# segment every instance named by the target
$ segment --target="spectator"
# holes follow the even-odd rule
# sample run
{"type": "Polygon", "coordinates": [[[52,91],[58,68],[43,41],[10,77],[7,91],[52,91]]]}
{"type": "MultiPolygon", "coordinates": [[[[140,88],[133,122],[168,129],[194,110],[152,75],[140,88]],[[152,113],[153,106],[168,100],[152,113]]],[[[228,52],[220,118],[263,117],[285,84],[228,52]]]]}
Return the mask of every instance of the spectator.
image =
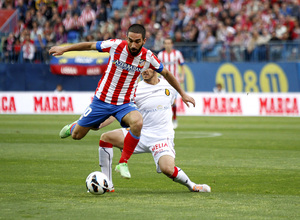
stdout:
{"type": "Polygon", "coordinates": [[[246,49],[245,52],[245,59],[248,61],[253,61],[254,59],[254,52],[253,54],[255,47],[256,49],[258,39],[259,37],[259,33],[257,31],[253,31],[249,40],[247,43],[246,49]]]}
{"type": "Polygon", "coordinates": [[[27,6],[25,5],[23,0],[18,0],[17,3],[18,1],[17,5],[16,9],[17,9],[19,14],[19,18],[20,20],[24,20],[25,18],[26,13],[27,9],[27,6]]]}
{"type": "Polygon", "coordinates": [[[43,29],[40,27],[38,25],[36,21],[35,21],[32,23],[33,27],[30,33],[30,37],[32,41],[36,41],[38,39],[38,35],[43,35],[43,29]]]}
{"type": "Polygon", "coordinates": [[[114,13],[113,17],[111,18],[114,23],[118,23],[120,26],[121,22],[122,18],[121,19],[120,14],[118,10],[115,10],[114,13]]]}
{"type": "Polygon", "coordinates": [[[293,29],[291,34],[292,40],[297,41],[300,43],[300,28],[299,21],[295,20],[295,25],[293,29]]]}
{"type": "Polygon", "coordinates": [[[152,51],[156,53],[160,52],[163,48],[164,46],[164,42],[163,33],[160,29],[155,36],[154,43],[152,50],[152,51]]]}
{"type": "Polygon", "coordinates": [[[14,36],[17,38],[19,38],[21,33],[25,27],[23,20],[18,20],[18,24],[17,25],[14,29],[14,36]]]}
{"type": "Polygon", "coordinates": [[[51,26],[49,21],[46,21],[44,27],[44,36],[45,36],[47,41],[53,41],[55,37],[55,32],[54,32],[52,27],[51,26]]]}
{"type": "Polygon", "coordinates": [[[51,19],[53,15],[52,12],[52,7],[56,7],[55,3],[52,1],[53,2],[49,1],[48,2],[47,4],[43,4],[40,6],[40,10],[43,15],[44,16],[45,16],[47,21],[51,19]]]}
{"type": "Polygon", "coordinates": [[[77,0],[73,0],[72,4],[71,5],[71,13],[72,15],[76,14],[80,15],[81,14],[81,10],[79,6],[78,5],[78,1],[77,0]]]}
{"type": "Polygon", "coordinates": [[[32,43],[30,39],[30,35],[28,33],[25,37],[24,45],[22,46],[23,58],[24,62],[27,63],[32,63],[34,58],[35,50],[34,44],[32,43]]]}
{"type": "Polygon", "coordinates": [[[18,38],[15,39],[14,48],[14,61],[16,64],[19,60],[20,53],[22,48],[22,46],[20,42],[20,39],[18,38]]]}
{"type": "Polygon", "coordinates": [[[62,0],[58,2],[60,2],[58,5],[58,12],[60,16],[63,16],[64,14],[68,9],[68,1],[66,0],[62,0]]]}
{"type": "Polygon", "coordinates": [[[206,36],[201,45],[201,50],[204,57],[206,57],[207,56],[209,52],[213,50],[216,43],[216,39],[213,35],[211,30],[208,28],[206,36]]]}
{"type": "Polygon", "coordinates": [[[37,10],[36,15],[33,19],[33,21],[37,22],[37,24],[39,27],[43,27],[47,19],[46,18],[41,12],[42,11],[38,11],[37,10]]]}
{"type": "Polygon", "coordinates": [[[89,3],[87,3],[84,9],[81,14],[81,16],[83,20],[84,26],[84,35],[87,36],[90,32],[91,31],[95,29],[95,25],[96,15],[95,11],[94,11],[89,3]]]}
{"type": "Polygon", "coordinates": [[[14,50],[14,45],[15,39],[13,35],[13,33],[10,33],[6,40],[5,40],[3,45],[4,57],[5,62],[9,62],[9,63],[13,62],[14,50]]]}
{"type": "Polygon", "coordinates": [[[82,35],[84,29],[84,25],[83,20],[80,16],[79,18],[79,14],[74,14],[73,17],[73,22],[74,20],[73,27],[72,31],[74,31],[79,34],[82,35]]]}
{"type": "Polygon", "coordinates": [[[71,12],[67,12],[66,15],[65,19],[63,19],[62,23],[67,33],[71,30],[73,29],[74,23],[74,19],[71,14],[71,12]]]}
{"type": "Polygon", "coordinates": [[[46,60],[46,55],[47,51],[45,49],[47,44],[47,40],[40,34],[39,35],[38,33],[36,41],[35,39],[34,41],[35,51],[35,59],[34,57],[35,62],[39,63],[42,62],[46,60]]]}
{"type": "Polygon", "coordinates": [[[55,88],[54,92],[64,92],[63,87],[61,84],[57,84],[56,89],[55,88]]]}
{"type": "Polygon", "coordinates": [[[213,88],[213,92],[216,93],[225,93],[226,92],[225,89],[222,88],[222,84],[221,83],[217,83],[216,85],[217,86],[213,88]]]}
{"type": "Polygon", "coordinates": [[[105,4],[101,1],[103,0],[97,0],[96,3],[96,16],[97,22],[101,24],[107,21],[107,12],[105,4]]]}
{"type": "Polygon", "coordinates": [[[241,30],[237,30],[237,32],[234,38],[234,39],[230,45],[231,50],[232,54],[232,60],[237,61],[243,61],[244,57],[244,48],[245,36],[241,30]]]}
{"type": "Polygon", "coordinates": [[[56,44],[59,45],[65,43],[67,43],[67,35],[65,31],[64,26],[60,25],[58,28],[58,32],[56,34],[56,44]]]}
{"type": "Polygon", "coordinates": [[[30,10],[26,11],[24,22],[25,27],[31,29],[32,29],[32,16],[30,11],[28,11],[30,10]]]}

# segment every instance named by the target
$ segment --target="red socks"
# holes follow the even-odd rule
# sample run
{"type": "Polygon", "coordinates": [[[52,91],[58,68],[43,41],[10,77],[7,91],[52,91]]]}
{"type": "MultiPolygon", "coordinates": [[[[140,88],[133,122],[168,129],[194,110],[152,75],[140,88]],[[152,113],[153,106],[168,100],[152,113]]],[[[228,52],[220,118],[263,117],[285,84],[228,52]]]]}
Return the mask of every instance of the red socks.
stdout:
{"type": "Polygon", "coordinates": [[[176,110],[177,112],[177,107],[178,106],[174,105],[172,107],[173,116],[173,120],[176,120],[177,119],[176,110]]]}
{"type": "Polygon", "coordinates": [[[178,169],[175,165],[174,167],[174,173],[170,176],[169,177],[169,178],[173,179],[177,177],[178,173],[178,169]]]}
{"type": "Polygon", "coordinates": [[[100,140],[99,142],[99,146],[101,147],[108,148],[112,148],[113,146],[111,143],[100,140]]]}
{"type": "Polygon", "coordinates": [[[130,158],[133,153],[135,148],[137,145],[139,141],[139,137],[136,136],[132,134],[130,130],[129,131],[126,136],[124,140],[124,146],[119,163],[127,163],[128,159],[130,158]]]}

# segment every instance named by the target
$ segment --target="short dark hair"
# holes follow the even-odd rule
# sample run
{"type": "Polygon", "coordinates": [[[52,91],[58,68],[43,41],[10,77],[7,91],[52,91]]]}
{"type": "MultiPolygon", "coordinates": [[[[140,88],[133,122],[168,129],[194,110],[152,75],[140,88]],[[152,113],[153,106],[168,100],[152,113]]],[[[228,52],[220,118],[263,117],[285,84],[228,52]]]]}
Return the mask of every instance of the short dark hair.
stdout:
{"type": "Polygon", "coordinates": [[[170,40],[172,44],[174,43],[172,38],[170,37],[168,37],[164,39],[164,44],[166,40],[170,40]]]}
{"type": "Polygon", "coordinates": [[[139,24],[135,24],[131,25],[128,29],[127,36],[129,32],[137,33],[142,34],[142,37],[144,40],[146,31],[144,26],[139,24]]]}

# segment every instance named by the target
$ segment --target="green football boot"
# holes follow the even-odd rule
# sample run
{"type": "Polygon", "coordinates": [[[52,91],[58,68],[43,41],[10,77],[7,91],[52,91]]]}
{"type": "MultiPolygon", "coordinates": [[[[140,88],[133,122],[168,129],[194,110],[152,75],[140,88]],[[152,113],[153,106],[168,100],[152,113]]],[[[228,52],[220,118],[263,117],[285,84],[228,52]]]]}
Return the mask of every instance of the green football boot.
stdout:
{"type": "Polygon", "coordinates": [[[131,177],[131,175],[129,171],[127,163],[121,163],[117,165],[115,169],[115,171],[120,173],[121,175],[121,177],[128,179],[132,178],[131,177]]]}
{"type": "Polygon", "coordinates": [[[78,122],[76,121],[72,123],[63,127],[60,132],[59,135],[61,138],[66,138],[70,136],[71,134],[71,127],[76,123],[78,122]]]}

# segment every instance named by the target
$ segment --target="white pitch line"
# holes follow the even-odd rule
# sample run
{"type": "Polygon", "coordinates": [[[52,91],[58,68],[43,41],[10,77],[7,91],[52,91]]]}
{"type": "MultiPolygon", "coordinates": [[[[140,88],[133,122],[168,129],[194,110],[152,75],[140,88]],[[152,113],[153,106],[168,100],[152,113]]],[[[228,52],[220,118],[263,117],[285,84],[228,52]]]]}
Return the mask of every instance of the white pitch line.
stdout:
{"type": "Polygon", "coordinates": [[[222,133],[212,132],[203,132],[187,131],[175,131],[175,138],[178,139],[191,139],[191,138],[193,139],[202,138],[215,137],[222,136],[222,133]]]}

